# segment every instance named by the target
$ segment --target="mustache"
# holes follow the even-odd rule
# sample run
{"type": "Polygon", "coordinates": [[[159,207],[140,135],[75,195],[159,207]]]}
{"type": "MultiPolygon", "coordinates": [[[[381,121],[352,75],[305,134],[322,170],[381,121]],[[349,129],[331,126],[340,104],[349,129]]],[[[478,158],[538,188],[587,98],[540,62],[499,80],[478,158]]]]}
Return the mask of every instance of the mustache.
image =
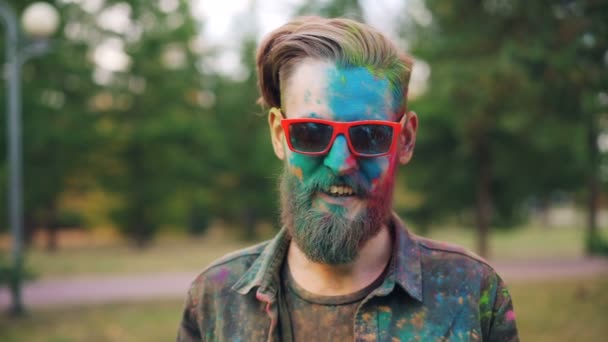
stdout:
{"type": "Polygon", "coordinates": [[[330,172],[322,170],[312,175],[306,182],[304,185],[305,190],[310,193],[315,192],[329,192],[331,186],[344,186],[349,187],[353,190],[354,194],[361,197],[365,197],[369,196],[370,190],[370,184],[360,176],[352,175],[336,175],[330,172]]]}

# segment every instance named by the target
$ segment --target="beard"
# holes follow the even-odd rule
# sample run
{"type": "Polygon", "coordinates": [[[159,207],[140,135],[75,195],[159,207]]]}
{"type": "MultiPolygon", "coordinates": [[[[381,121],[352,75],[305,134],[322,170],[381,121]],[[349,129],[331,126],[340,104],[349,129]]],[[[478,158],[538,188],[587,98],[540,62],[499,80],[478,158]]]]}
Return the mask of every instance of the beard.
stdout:
{"type": "Polygon", "coordinates": [[[368,241],[379,233],[390,214],[394,176],[390,172],[384,182],[377,187],[372,193],[368,184],[359,178],[350,176],[334,176],[329,170],[321,169],[305,181],[301,181],[285,168],[280,178],[281,220],[291,238],[309,259],[314,262],[335,265],[351,263],[357,259],[360,249],[368,241]],[[353,215],[343,206],[331,204],[319,205],[314,203],[317,194],[333,185],[348,185],[354,190],[355,196],[364,201],[364,205],[353,215]]]}

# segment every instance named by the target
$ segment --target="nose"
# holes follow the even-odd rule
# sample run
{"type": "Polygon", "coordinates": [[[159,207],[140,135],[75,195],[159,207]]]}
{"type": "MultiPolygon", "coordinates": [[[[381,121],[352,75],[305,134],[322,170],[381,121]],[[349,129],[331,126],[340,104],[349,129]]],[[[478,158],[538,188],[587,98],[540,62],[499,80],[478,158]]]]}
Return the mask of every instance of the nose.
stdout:
{"type": "Polygon", "coordinates": [[[351,152],[349,148],[345,137],[340,134],[336,138],[331,148],[324,161],[324,165],[331,169],[336,175],[342,175],[350,173],[358,168],[357,162],[354,155],[351,152]]]}

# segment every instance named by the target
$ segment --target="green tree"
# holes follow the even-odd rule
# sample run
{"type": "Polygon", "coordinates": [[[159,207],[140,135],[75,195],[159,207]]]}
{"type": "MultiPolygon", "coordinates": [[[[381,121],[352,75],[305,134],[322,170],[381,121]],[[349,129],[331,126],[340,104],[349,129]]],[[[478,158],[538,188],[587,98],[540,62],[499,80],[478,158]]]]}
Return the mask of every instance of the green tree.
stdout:
{"type": "Polygon", "coordinates": [[[601,133],[606,134],[608,127],[602,124],[608,117],[608,2],[594,0],[570,0],[554,6],[555,29],[558,34],[548,47],[560,47],[551,57],[552,61],[551,65],[554,77],[559,83],[557,87],[570,101],[555,101],[559,102],[567,102],[584,130],[585,175],[587,191],[587,228],[586,249],[588,254],[608,254],[608,245],[599,234],[597,227],[597,220],[601,187],[606,185],[607,178],[601,179],[601,169],[606,167],[606,156],[602,156],[597,143],[601,133]]]}
{"type": "Polygon", "coordinates": [[[259,95],[256,84],[257,77],[255,71],[255,52],[256,44],[253,35],[246,35],[241,46],[241,64],[244,68],[244,77],[235,79],[227,76],[217,75],[216,83],[214,87],[216,98],[215,105],[212,109],[215,113],[210,131],[213,132],[213,147],[210,152],[213,167],[212,204],[213,212],[228,222],[239,225],[245,239],[254,239],[256,235],[255,227],[258,222],[276,222],[277,212],[276,188],[279,162],[272,152],[266,114],[257,103],[259,95]]]}
{"type": "MultiPolygon", "coordinates": [[[[88,105],[89,95],[100,88],[91,79],[92,66],[87,56],[91,46],[84,40],[76,39],[69,26],[86,13],[77,5],[63,3],[57,7],[63,20],[57,36],[53,37],[51,53],[43,57],[30,60],[23,66],[23,112],[24,207],[26,242],[30,240],[35,229],[39,227],[47,228],[49,235],[48,246],[52,251],[56,246],[56,231],[62,224],[62,211],[60,200],[63,193],[81,191],[87,187],[94,171],[91,167],[90,158],[101,144],[100,136],[96,132],[97,118],[88,105]]],[[[6,185],[6,162],[5,147],[6,122],[3,118],[0,122],[0,158],[2,165],[2,182],[6,185]]],[[[16,4],[15,12],[20,13],[34,1],[25,0],[16,4]]],[[[1,207],[6,209],[5,196],[0,196],[1,207]]],[[[3,108],[5,99],[2,90],[0,100],[3,108]]],[[[2,185],[3,193],[6,193],[6,186],[2,185]]],[[[5,213],[2,209],[4,223],[5,213]]]]}
{"type": "MultiPolygon", "coordinates": [[[[413,52],[431,65],[429,92],[411,104],[420,113],[421,123],[416,158],[410,169],[408,185],[422,194],[422,203],[415,211],[419,218],[427,222],[463,212],[474,212],[478,235],[478,253],[488,255],[487,237],[490,224],[507,223],[515,218],[523,202],[534,196],[543,199],[557,190],[573,191],[579,187],[584,168],[582,110],[577,88],[589,85],[585,80],[574,85],[564,76],[577,60],[578,49],[564,43],[563,31],[570,25],[556,14],[574,4],[585,7],[585,3],[576,1],[551,4],[546,2],[502,1],[469,1],[447,2],[428,0],[426,4],[433,16],[433,25],[417,31],[413,52]]],[[[575,45],[580,37],[575,34],[568,42],[575,45]]]]}
{"type": "Polygon", "coordinates": [[[336,17],[345,17],[358,20],[363,20],[363,10],[358,0],[338,0],[328,1],[314,0],[305,2],[297,11],[299,15],[318,15],[329,18],[336,17]]]}
{"type": "Polygon", "coordinates": [[[206,109],[203,75],[199,70],[201,56],[193,44],[198,35],[198,22],[192,17],[187,0],[164,4],[158,2],[130,1],[121,5],[129,9],[130,29],[117,37],[129,59],[128,67],[112,73],[105,90],[97,94],[103,113],[103,131],[108,143],[105,154],[100,161],[105,171],[103,185],[118,196],[119,200],[113,211],[112,216],[123,232],[140,247],[146,246],[163,225],[186,225],[192,215],[200,217],[200,213],[193,214],[193,210],[203,210],[200,205],[201,175],[206,175],[207,139],[209,113],[206,109]]]}

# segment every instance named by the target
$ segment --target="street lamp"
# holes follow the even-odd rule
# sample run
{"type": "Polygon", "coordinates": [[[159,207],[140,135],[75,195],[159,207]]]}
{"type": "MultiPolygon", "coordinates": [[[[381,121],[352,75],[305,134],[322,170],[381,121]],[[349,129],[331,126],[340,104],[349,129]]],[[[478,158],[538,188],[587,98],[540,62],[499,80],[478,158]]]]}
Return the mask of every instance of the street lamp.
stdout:
{"type": "Polygon", "coordinates": [[[11,227],[12,241],[12,268],[10,284],[12,299],[11,312],[16,315],[22,314],[24,310],[21,294],[23,259],[23,198],[22,175],[21,117],[21,67],[30,58],[41,55],[49,50],[48,42],[44,39],[54,33],[59,23],[59,16],[55,8],[47,3],[38,2],[30,5],[24,12],[22,22],[24,31],[34,37],[34,39],[26,39],[18,25],[17,16],[12,8],[4,0],[0,0],[0,16],[5,25],[5,47],[6,57],[5,68],[7,96],[7,139],[9,174],[9,191],[8,195],[9,211],[9,222],[11,227]]]}

